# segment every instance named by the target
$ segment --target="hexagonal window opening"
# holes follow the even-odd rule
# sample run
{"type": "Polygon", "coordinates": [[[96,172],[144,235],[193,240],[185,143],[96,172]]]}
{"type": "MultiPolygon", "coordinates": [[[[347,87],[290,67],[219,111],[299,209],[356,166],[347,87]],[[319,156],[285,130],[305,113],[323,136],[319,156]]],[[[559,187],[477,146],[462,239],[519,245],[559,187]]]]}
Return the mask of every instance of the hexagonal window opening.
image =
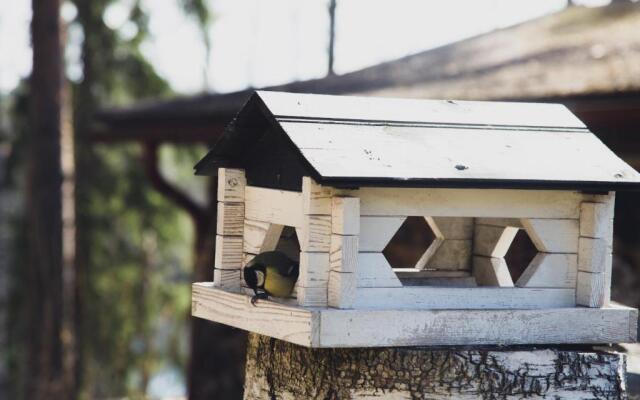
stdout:
{"type": "Polygon", "coordinates": [[[409,216],[405,220],[383,250],[383,254],[391,267],[395,269],[402,268],[415,268],[418,263],[435,241],[437,237],[423,216],[409,216]]]}
{"type": "MultiPolygon", "coordinates": [[[[438,286],[443,283],[437,279],[439,269],[430,269],[427,264],[442,245],[444,239],[441,235],[439,227],[432,226],[435,222],[432,218],[420,216],[409,216],[403,222],[383,250],[383,255],[404,286],[413,286],[417,285],[438,286]]],[[[527,231],[519,222],[514,220],[514,226],[504,226],[504,231],[501,239],[496,244],[493,257],[503,257],[502,266],[496,271],[496,282],[481,281],[475,282],[476,278],[473,268],[464,276],[461,270],[459,276],[448,278],[447,286],[515,286],[519,279],[531,264],[540,250],[536,246],[527,231]],[[508,228],[517,233],[507,233],[508,228]]]]}
{"type": "Polygon", "coordinates": [[[523,273],[527,268],[538,253],[538,250],[525,229],[520,228],[510,245],[504,257],[510,275],[514,284],[515,284],[523,273]]]}
{"type": "Polygon", "coordinates": [[[301,249],[299,241],[296,232],[295,228],[290,226],[284,226],[281,233],[277,243],[274,250],[280,251],[287,255],[291,259],[299,263],[301,249]]]}

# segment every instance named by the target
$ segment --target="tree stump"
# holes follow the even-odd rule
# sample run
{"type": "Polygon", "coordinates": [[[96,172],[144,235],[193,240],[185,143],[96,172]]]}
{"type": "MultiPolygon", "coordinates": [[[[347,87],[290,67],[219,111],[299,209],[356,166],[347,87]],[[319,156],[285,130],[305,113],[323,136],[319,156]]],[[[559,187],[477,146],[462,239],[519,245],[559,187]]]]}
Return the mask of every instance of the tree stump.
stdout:
{"type": "Polygon", "coordinates": [[[472,399],[534,398],[538,397],[570,399],[625,399],[625,359],[623,354],[591,347],[523,347],[447,348],[439,347],[323,349],[309,349],[271,338],[250,333],[248,344],[244,400],[268,399],[441,399],[445,398],[472,399]]]}

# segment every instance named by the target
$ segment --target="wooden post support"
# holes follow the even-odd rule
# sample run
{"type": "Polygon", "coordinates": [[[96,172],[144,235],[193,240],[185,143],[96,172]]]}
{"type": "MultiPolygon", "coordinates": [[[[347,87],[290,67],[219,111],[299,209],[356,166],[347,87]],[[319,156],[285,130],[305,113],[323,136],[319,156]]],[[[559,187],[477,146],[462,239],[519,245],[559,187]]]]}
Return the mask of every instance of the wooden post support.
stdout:
{"type": "Polygon", "coordinates": [[[612,247],[613,229],[614,193],[606,195],[587,195],[585,201],[581,203],[579,229],[580,236],[578,244],[576,304],[591,307],[601,307],[608,304],[610,299],[612,247]]]}
{"type": "Polygon", "coordinates": [[[248,342],[244,400],[296,399],[379,399],[456,398],[460,399],[493,398],[626,398],[624,355],[614,352],[585,346],[581,349],[489,347],[480,349],[458,348],[400,348],[396,347],[380,348],[310,349],[275,339],[251,333],[248,342]]]}
{"type": "Polygon", "coordinates": [[[303,306],[326,307],[328,303],[329,257],[331,234],[331,188],[322,187],[309,177],[304,177],[302,184],[302,209],[291,211],[303,214],[301,227],[297,231],[301,249],[300,260],[300,274],[296,288],[296,293],[298,304],[303,306]]]}
{"type": "Polygon", "coordinates": [[[213,285],[226,290],[239,291],[241,286],[241,270],[243,263],[243,240],[245,205],[244,201],[245,195],[246,180],[244,170],[220,168],[218,172],[218,194],[216,236],[216,247],[214,261],[213,285]]]}
{"type": "Polygon", "coordinates": [[[360,230],[360,208],[359,197],[334,197],[332,201],[331,246],[330,257],[331,271],[329,276],[328,299],[329,306],[339,308],[352,308],[357,285],[358,255],[358,237],[360,230]]]}

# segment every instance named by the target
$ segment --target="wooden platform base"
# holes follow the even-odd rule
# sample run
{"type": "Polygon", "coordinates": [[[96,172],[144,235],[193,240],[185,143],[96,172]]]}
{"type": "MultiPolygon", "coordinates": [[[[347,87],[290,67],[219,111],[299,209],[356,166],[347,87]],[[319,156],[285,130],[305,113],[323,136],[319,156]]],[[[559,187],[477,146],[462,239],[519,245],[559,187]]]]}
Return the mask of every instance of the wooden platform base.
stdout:
{"type": "Polygon", "coordinates": [[[350,310],[308,308],[282,302],[260,300],[255,307],[250,302],[250,297],[244,294],[231,293],[212,287],[212,283],[194,283],[193,288],[192,315],[304,346],[318,348],[367,347],[442,345],[471,345],[568,344],[627,343],[636,341],[638,310],[614,304],[604,308],[590,308],[582,307],[518,310],[369,310],[364,309],[350,310]]]}
{"type": "Polygon", "coordinates": [[[257,334],[249,334],[245,380],[244,400],[299,399],[344,399],[363,400],[386,399],[397,400],[420,399],[562,399],[626,399],[624,355],[606,349],[589,346],[521,346],[509,348],[492,346],[431,348],[427,347],[350,348],[346,349],[309,349],[257,334]]]}

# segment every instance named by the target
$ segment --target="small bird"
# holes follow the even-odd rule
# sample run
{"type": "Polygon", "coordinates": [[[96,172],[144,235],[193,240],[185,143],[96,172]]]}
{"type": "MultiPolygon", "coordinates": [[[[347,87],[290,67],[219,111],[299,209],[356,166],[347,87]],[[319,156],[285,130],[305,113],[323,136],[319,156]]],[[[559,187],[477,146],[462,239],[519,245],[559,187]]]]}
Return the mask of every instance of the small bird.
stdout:
{"type": "Polygon", "coordinates": [[[270,296],[277,297],[286,297],[291,294],[299,274],[299,264],[288,257],[283,253],[278,251],[268,251],[258,255],[245,266],[243,274],[246,283],[255,293],[250,302],[255,306],[255,302],[259,299],[266,299],[270,296]]]}

